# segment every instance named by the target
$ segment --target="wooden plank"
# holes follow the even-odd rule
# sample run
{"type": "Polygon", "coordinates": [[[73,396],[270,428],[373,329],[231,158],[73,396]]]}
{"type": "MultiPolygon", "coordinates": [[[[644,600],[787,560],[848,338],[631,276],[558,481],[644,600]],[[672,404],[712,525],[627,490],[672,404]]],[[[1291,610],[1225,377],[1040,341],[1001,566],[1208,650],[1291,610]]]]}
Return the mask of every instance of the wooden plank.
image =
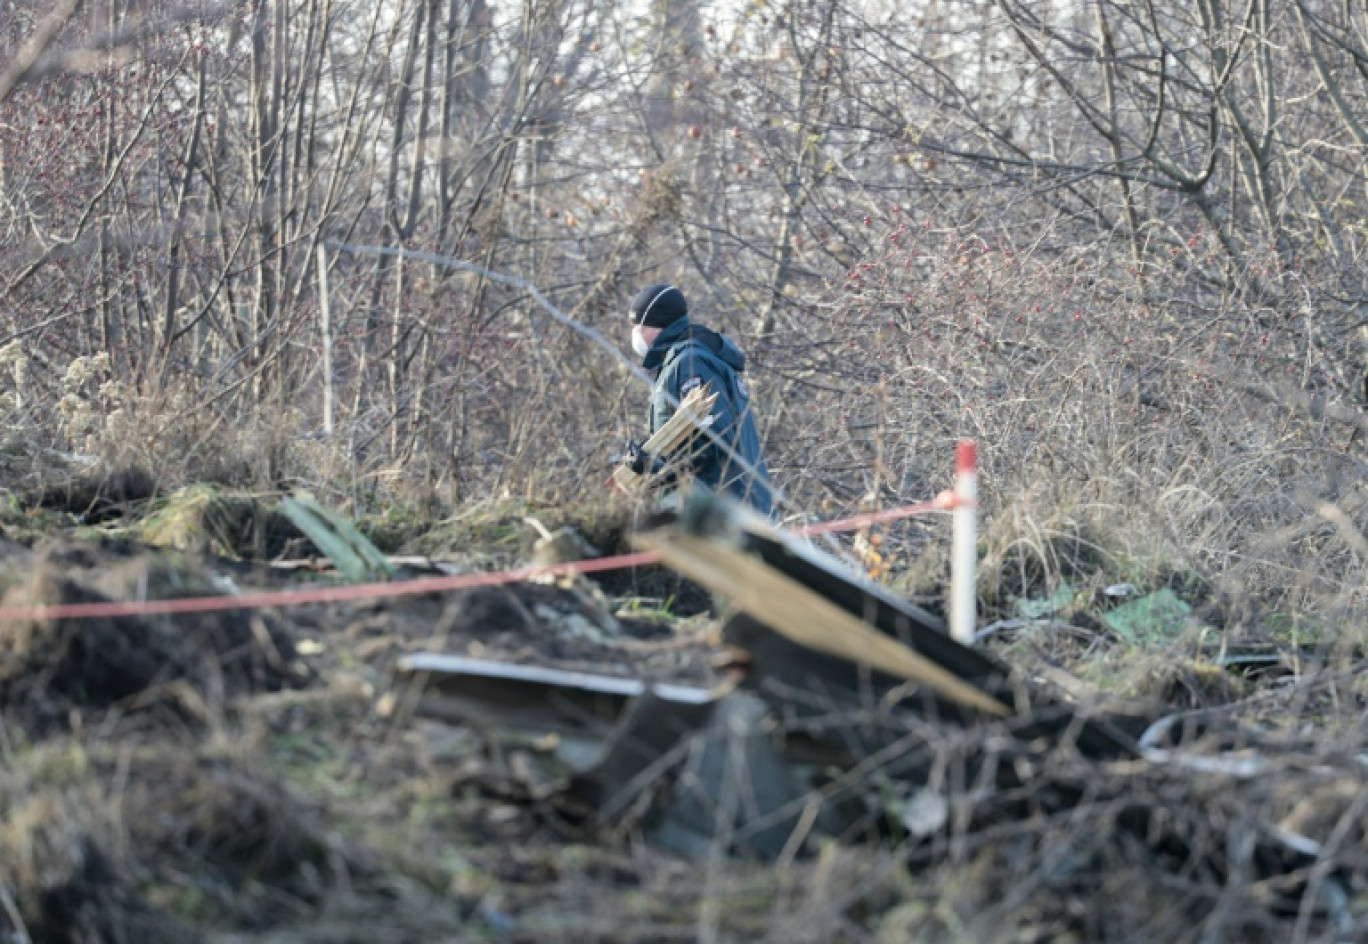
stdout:
{"type": "Polygon", "coordinates": [[[1009,708],[997,699],[884,634],[817,593],[775,571],[754,556],[719,543],[677,532],[654,532],[639,536],[641,546],[658,552],[670,566],[730,600],[735,606],[803,646],[857,663],[866,664],[901,679],[923,684],[956,704],[1003,717],[1010,713],[1009,708]]]}
{"type": "MultiPolygon", "coordinates": [[[[713,421],[712,410],[719,395],[710,391],[710,383],[690,392],[681,402],[677,410],[664,425],[651,436],[643,446],[643,450],[653,457],[668,458],[689,446],[713,421]]],[[[624,491],[629,492],[648,486],[652,477],[637,474],[628,465],[620,465],[613,473],[613,482],[624,491]]]]}
{"type": "MultiPolygon", "coordinates": [[[[1021,733],[1056,734],[1067,731],[1083,753],[1096,759],[1137,756],[1138,750],[1130,736],[1100,721],[1076,718],[1071,707],[1033,687],[998,660],[950,639],[942,621],[895,595],[799,537],[786,533],[739,503],[702,491],[689,494],[679,514],[664,513],[647,522],[635,541],[662,554],[663,561],[725,597],[754,620],[806,649],[874,670],[889,679],[911,681],[926,688],[953,706],[997,716],[1030,717],[1034,723],[1021,733]]],[[[757,662],[752,671],[763,673],[766,667],[757,662]]]]}

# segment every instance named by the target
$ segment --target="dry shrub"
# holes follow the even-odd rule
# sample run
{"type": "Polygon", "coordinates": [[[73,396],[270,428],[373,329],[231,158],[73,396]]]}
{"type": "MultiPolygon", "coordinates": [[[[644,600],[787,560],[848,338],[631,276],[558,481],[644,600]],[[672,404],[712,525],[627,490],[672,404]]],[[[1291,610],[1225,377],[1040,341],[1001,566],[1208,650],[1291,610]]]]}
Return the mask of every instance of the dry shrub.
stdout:
{"type": "MultiPolygon", "coordinates": [[[[1175,893],[1164,877],[1163,865],[1140,845],[1118,838],[1111,828],[1086,818],[1090,825],[1100,825],[1102,831],[1090,835],[1046,833],[1003,838],[995,848],[983,850],[962,864],[947,864],[923,874],[908,899],[880,918],[877,940],[888,943],[911,941],[945,944],[1014,944],[1021,942],[1089,942],[1194,941],[1209,911],[1202,893],[1175,893]]],[[[1251,928],[1240,927],[1228,940],[1276,942],[1276,934],[1251,934],[1251,928]]],[[[1263,914],[1248,920],[1254,929],[1267,918],[1263,914]]]]}
{"type": "MultiPolygon", "coordinates": [[[[71,427],[68,415],[63,443],[76,447],[89,470],[70,477],[79,489],[117,495],[120,478],[129,476],[161,493],[198,482],[238,488],[271,488],[292,482],[348,481],[353,471],[345,439],[324,441],[317,427],[298,406],[268,401],[230,408],[202,391],[189,377],[176,379],[151,394],[117,385],[97,402],[85,402],[77,412],[81,422],[78,430],[71,427]]],[[[138,489],[140,498],[153,494],[145,486],[138,489]]]]}
{"type": "Polygon", "coordinates": [[[87,523],[98,523],[121,515],[155,495],[158,489],[157,481],[143,469],[120,466],[87,470],[71,475],[58,475],[56,481],[30,489],[21,496],[20,504],[33,508],[41,508],[68,513],[87,523]]]}
{"type": "Polygon", "coordinates": [[[236,887],[253,880],[287,886],[301,881],[300,868],[325,869],[329,847],[315,813],[299,804],[281,785],[237,758],[216,756],[188,757],[177,751],[157,750],[140,759],[137,778],[130,782],[121,799],[137,855],[162,870],[178,862],[218,875],[236,887]]]}
{"type": "Polygon", "coordinates": [[[108,822],[100,824],[101,813],[110,812],[101,786],[87,778],[91,772],[80,750],[66,744],[51,754],[40,749],[24,755],[7,757],[0,785],[0,885],[13,891],[15,904],[30,940],[66,944],[168,944],[193,940],[188,931],[148,902],[98,839],[107,837],[108,822]]]}
{"type": "Polygon", "coordinates": [[[285,410],[269,416],[265,413],[234,418],[232,423],[187,388],[152,397],[130,396],[105,418],[103,427],[93,444],[104,464],[112,468],[128,467],[155,470],[160,487],[167,488],[200,481],[234,485],[273,484],[288,464],[288,445],[297,435],[299,417],[285,410]]]}
{"type": "Polygon", "coordinates": [[[1301,324],[1272,314],[1300,301],[1260,295],[1244,281],[1218,293],[1204,274],[1184,264],[1156,268],[1141,286],[1116,246],[1083,241],[1066,220],[949,222],[933,213],[918,221],[896,215],[866,226],[871,249],[844,274],[791,304],[787,329],[761,353],[791,381],[783,396],[763,403],[779,485],[803,508],[826,502],[835,515],[867,496],[886,506],[925,498],[949,484],[954,438],[972,437],[980,443],[980,492],[987,553],[984,599],[991,604],[1051,588],[1070,571],[1103,571],[1113,579],[1159,576],[1158,570],[1191,574],[1220,595],[1232,621],[1249,623],[1276,611],[1320,612],[1353,623],[1368,603],[1361,540],[1368,531],[1368,504],[1358,486],[1368,469],[1352,423],[1356,388],[1345,388],[1338,352],[1324,351],[1301,324]],[[1308,390],[1344,405],[1352,422],[1337,423],[1298,404],[1283,392],[1308,390]]]}
{"type": "MultiPolygon", "coordinates": [[[[1268,767],[1255,775],[1193,770],[1180,763],[1091,763],[1068,749],[1037,752],[1023,748],[1008,762],[1027,778],[1022,788],[948,791],[949,816],[943,829],[901,847],[912,872],[899,904],[880,917],[880,940],[959,942],[1075,941],[1107,942],[1240,940],[1276,942],[1290,940],[1301,912],[1313,940],[1355,940],[1347,900],[1368,890],[1361,871],[1368,858],[1363,829],[1362,775],[1352,757],[1294,744],[1263,744],[1268,767]],[[1281,841],[1291,834],[1321,845],[1321,879],[1334,877],[1334,887],[1310,882],[1281,841]]],[[[993,755],[992,735],[969,731],[961,745],[993,755]]],[[[1214,721],[1209,740],[1233,737],[1225,722],[1214,721]]],[[[1192,742],[1187,749],[1203,755],[1210,745],[1192,742]]]]}
{"type": "Polygon", "coordinates": [[[1113,694],[1140,698],[1167,705],[1177,710],[1213,708],[1237,702],[1251,694],[1254,687],[1248,679],[1209,662],[1168,653],[1160,656],[1137,656],[1138,663],[1127,670],[1123,681],[1111,690],[1113,694]]]}
{"type": "Polygon", "coordinates": [[[1000,608],[1008,607],[1013,600],[1047,597],[1066,580],[1076,585],[1108,569],[1116,570],[1116,558],[1105,549],[1103,540],[1089,524],[1067,515],[1040,517],[1041,509],[1028,502],[1019,502],[1012,505],[994,518],[984,538],[986,552],[981,559],[979,593],[986,604],[1000,608]]]}
{"type": "Polygon", "coordinates": [[[17,890],[19,915],[29,940],[55,944],[190,944],[197,937],[173,918],[150,904],[124,876],[119,875],[107,856],[86,837],[66,835],[61,822],[63,815],[50,808],[41,811],[26,807],[15,812],[28,821],[21,826],[6,824],[6,832],[20,832],[19,839],[0,842],[0,881],[17,890]],[[27,873],[13,872],[12,860],[17,860],[27,873]]]}
{"type": "MultiPolygon", "coordinates": [[[[227,532],[227,545],[257,544],[263,523],[241,519],[270,514],[248,506],[260,496],[301,486],[328,492],[352,493],[360,482],[385,482],[352,463],[348,438],[324,439],[298,408],[267,404],[230,414],[216,411],[211,403],[188,386],[153,396],[122,390],[102,411],[89,413],[90,431],[74,441],[51,437],[41,425],[32,427],[33,437],[26,454],[9,459],[16,471],[7,479],[21,508],[43,508],[73,515],[82,524],[99,524],[144,513],[149,503],[177,492],[191,506],[219,490],[229,492],[207,513],[218,518],[208,529],[227,532]],[[255,532],[249,541],[240,536],[244,528],[255,532]],[[61,448],[44,445],[51,440],[61,448]]],[[[287,537],[277,522],[267,521],[266,543],[278,545],[287,537]]]]}

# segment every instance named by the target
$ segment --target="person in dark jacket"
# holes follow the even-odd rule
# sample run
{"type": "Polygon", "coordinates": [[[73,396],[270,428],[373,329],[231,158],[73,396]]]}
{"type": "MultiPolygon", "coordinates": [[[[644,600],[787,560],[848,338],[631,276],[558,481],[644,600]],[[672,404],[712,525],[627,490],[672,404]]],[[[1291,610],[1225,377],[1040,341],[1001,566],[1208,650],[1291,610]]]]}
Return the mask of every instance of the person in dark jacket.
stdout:
{"type": "MultiPolygon", "coordinates": [[[[708,383],[719,396],[713,408],[712,437],[704,433],[692,445],[691,467],[695,479],[714,490],[731,493],[767,516],[773,511],[773,494],[747,389],[744,382],[745,356],[729,338],[689,320],[686,296],[674,285],[657,284],[646,287],[633,299],[630,310],[633,348],[642,359],[642,367],[656,378],[648,409],[649,434],[654,434],[672,417],[678,403],[694,389],[708,383]]],[[[649,457],[638,451],[633,464],[637,472],[664,464],[670,457],[649,457]]]]}

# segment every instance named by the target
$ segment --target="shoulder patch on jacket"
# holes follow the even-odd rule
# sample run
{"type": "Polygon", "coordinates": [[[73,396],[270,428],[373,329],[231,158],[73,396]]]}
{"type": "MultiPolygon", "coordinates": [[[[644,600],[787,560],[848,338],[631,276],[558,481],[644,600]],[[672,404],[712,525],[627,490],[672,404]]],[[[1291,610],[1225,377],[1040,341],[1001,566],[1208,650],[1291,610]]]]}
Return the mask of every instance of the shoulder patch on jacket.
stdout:
{"type": "Polygon", "coordinates": [[[702,378],[696,376],[684,380],[680,386],[680,390],[679,395],[681,399],[686,396],[692,391],[702,385],[702,378]]]}

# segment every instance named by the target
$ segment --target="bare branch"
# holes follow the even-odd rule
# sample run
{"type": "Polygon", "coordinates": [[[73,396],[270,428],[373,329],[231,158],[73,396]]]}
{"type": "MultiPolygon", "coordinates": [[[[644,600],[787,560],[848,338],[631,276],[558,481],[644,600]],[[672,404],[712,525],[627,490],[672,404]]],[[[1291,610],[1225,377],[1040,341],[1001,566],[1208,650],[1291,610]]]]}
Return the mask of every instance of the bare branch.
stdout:
{"type": "Polygon", "coordinates": [[[60,0],[59,5],[39,23],[20,52],[0,76],[0,102],[6,100],[16,85],[25,80],[39,58],[48,48],[62,28],[71,17],[80,0],[60,0]]]}

